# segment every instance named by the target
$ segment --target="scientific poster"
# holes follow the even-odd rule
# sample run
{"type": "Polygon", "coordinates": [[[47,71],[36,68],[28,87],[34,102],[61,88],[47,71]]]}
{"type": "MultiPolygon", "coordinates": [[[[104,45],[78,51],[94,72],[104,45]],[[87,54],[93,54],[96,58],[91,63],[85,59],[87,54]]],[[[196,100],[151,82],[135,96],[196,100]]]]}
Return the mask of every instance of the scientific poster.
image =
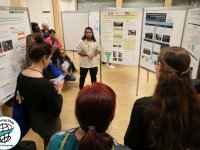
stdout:
{"type": "Polygon", "coordinates": [[[200,60],[200,8],[196,8],[194,9],[189,9],[187,14],[186,23],[184,31],[182,46],[183,47],[190,53],[191,59],[191,67],[192,67],[191,71],[192,79],[200,79],[199,58],[200,60]]]}
{"type": "Polygon", "coordinates": [[[145,9],[144,14],[142,42],[141,51],[140,66],[154,72],[155,70],[155,66],[157,62],[157,57],[161,48],[163,48],[171,46],[180,46],[182,37],[183,30],[185,18],[186,10],[162,10],[161,8],[157,10],[154,9],[156,8],[147,8],[149,9],[145,9]]]}
{"type": "Polygon", "coordinates": [[[93,30],[95,38],[96,39],[98,43],[100,43],[99,32],[100,32],[99,25],[99,11],[97,12],[89,12],[89,25],[93,30]]]}
{"type": "Polygon", "coordinates": [[[140,44],[141,35],[142,17],[142,9],[122,9],[118,10],[101,11],[101,44],[103,52],[102,55],[102,61],[106,62],[106,58],[105,53],[107,52],[111,52],[111,56],[109,61],[110,63],[123,64],[134,65],[138,65],[139,56],[140,44]]]}
{"type": "Polygon", "coordinates": [[[5,102],[9,99],[14,95],[14,93],[16,85],[16,80],[19,73],[21,72],[25,57],[26,50],[25,49],[26,35],[31,34],[29,20],[27,10],[0,10],[0,78],[0,101],[5,102]]]}

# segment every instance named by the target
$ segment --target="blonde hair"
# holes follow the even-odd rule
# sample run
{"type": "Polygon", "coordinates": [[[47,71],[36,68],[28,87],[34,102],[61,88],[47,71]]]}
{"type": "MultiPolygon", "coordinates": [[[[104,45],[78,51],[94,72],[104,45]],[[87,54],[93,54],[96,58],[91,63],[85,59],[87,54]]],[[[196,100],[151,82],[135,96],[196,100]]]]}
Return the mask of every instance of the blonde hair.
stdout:
{"type": "Polygon", "coordinates": [[[45,28],[43,27],[48,26],[48,24],[46,23],[42,23],[42,28],[45,28]]]}

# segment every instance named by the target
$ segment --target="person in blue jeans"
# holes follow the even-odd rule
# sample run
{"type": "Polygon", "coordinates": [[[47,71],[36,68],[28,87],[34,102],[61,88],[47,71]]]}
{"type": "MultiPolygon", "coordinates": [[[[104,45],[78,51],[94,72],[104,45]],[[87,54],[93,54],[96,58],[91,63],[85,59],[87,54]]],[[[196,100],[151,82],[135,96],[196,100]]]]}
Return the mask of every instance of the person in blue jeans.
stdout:
{"type": "Polygon", "coordinates": [[[114,91],[108,86],[102,83],[97,82],[85,87],[80,90],[76,99],[75,108],[75,114],[79,124],[79,127],[75,128],[65,131],[58,132],[53,135],[47,148],[47,150],[104,150],[121,150],[130,149],[127,147],[117,143],[116,141],[109,133],[105,133],[114,117],[116,105],[116,95],[114,91]]]}
{"type": "Polygon", "coordinates": [[[76,70],[75,66],[74,65],[69,56],[68,57],[65,51],[66,50],[61,49],[60,52],[60,53],[57,59],[57,67],[64,73],[65,77],[65,81],[75,81],[76,79],[76,77],[74,73],[76,70]]]}

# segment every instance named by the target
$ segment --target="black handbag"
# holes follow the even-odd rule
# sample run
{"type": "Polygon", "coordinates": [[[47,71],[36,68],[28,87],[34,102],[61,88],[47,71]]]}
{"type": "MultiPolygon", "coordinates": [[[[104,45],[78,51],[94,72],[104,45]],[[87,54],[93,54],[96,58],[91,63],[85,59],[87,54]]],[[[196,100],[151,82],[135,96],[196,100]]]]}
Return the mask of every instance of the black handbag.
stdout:
{"type": "Polygon", "coordinates": [[[11,149],[14,150],[36,150],[36,148],[37,150],[36,145],[34,141],[27,140],[29,141],[21,141],[13,148],[11,149]]]}

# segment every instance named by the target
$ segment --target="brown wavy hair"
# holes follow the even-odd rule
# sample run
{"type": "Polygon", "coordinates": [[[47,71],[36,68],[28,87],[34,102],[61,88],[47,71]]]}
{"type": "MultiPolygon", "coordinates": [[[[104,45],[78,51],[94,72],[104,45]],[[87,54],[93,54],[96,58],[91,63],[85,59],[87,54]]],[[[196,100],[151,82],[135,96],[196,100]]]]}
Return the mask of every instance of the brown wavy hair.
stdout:
{"type": "Polygon", "coordinates": [[[151,104],[147,111],[147,117],[149,125],[149,148],[156,150],[180,150],[193,149],[198,144],[200,139],[199,135],[200,121],[199,117],[200,105],[197,99],[197,94],[193,86],[189,75],[190,59],[189,53],[185,49],[178,47],[171,47],[162,49],[158,57],[158,63],[161,63],[160,74],[158,78],[158,82],[153,95],[151,104]]]}

